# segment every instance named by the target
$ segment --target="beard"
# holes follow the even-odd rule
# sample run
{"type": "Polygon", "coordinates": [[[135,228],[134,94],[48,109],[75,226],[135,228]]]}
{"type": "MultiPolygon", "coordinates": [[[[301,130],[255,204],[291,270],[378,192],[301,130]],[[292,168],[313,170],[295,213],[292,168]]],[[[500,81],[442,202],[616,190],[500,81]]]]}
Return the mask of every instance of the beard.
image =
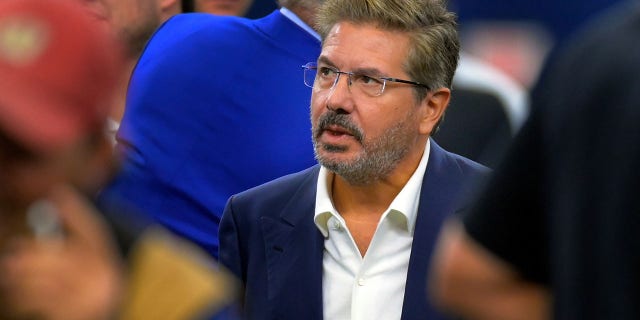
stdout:
{"type": "Polygon", "coordinates": [[[368,141],[362,129],[352,122],[347,114],[340,114],[330,111],[321,116],[312,130],[312,135],[315,157],[319,163],[331,171],[337,174],[353,185],[366,185],[385,178],[396,168],[398,164],[410,151],[416,129],[413,125],[414,112],[410,112],[403,120],[390,127],[381,135],[368,141]],[[337,125],[347,130],[361,145],[362,149],[356,157],[350,160],[338,160],[331,158],[332,154],[347,152],[347,147],[320,143],[319,138],[323,131],[330,125],[337,125]]]}

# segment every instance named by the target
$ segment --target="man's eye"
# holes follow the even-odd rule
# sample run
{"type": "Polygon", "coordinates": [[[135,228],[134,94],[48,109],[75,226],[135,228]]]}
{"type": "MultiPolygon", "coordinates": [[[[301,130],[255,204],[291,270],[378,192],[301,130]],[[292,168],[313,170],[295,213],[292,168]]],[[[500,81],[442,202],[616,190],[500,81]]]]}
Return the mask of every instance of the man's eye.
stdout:
{"type": "Polygon", "coordinates": [[[367,85],[377,85],[381,84],[381,81],[379,79],[375,78],[365,75],[357,75],[356,77],[356,81],[362,84],[367,85]]]}
{"type": "Polygon", "coordinates": [[[326,77],[331,77],[335,75],[335,70],[332,69],[327,67],[319,67],[319,71],[318,72],[321,76],[326,77]]]}

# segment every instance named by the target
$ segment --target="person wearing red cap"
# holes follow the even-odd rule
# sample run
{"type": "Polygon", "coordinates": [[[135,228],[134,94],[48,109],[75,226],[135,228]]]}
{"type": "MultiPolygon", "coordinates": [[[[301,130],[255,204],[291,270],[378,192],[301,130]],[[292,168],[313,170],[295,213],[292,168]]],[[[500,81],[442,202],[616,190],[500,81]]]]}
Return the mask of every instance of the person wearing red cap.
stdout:
{"type": "Polygon", "coordinates": [[[99,319],[108,317],[115,309],[122,291],[122,265],[107,227],[80,192],[91,192],[106,179],[110,161],[109,143],[104,137],[102,129],[123,63],[120,48],[104,27],[95,23],[82,8],[67,1],[19,0],[0,1],[0,137],[0,258],[0,318],[44,317],[52,319],[99,319]]]}
{"type": "Polygon", "coordinates": [[[103,130],[114,95],[123,94],[116,89],[126,63],[122,47],[106,26],[93,18],[79,1],[41,0],[1,0],[0,5],[0,319],[112,319],[117,313],[124,319],[157,319],[160,313],[167,319],[180,319],[228,296],[224,278],[203,266],[186,245],[151,225],[134,229],[135,219],[126,214],[117,215],[106,210],[107,205],[94,204],[92,197],[114,172],[112,146],[103,130]],[[172,301],[171,310],[148,304],[156,301],[172,301]],[[118,222],[131,229],[125,231],[118,222]]]}

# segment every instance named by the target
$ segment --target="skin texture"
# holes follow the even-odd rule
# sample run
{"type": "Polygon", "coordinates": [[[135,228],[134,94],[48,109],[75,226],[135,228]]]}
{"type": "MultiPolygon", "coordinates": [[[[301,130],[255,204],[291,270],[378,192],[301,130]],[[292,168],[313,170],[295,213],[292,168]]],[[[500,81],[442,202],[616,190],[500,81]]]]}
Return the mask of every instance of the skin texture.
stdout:
{"type": "MultiPolygon", "coordinates": [[[[366,252],[380,217],[414,172],[423,154],[426,142],[435,125],[448,104],[450,90],[445,88],[433,89],[422,101],[416,101],[412,85],[388,83],[383,95],[371,97],[348,85],[347,78],[343,74],[334,88],[324,90],[317,87],[313,89],[311,101],[311,116],[315,154],[320,163],[335,173],[332,189],[334,204],[344,218],[363,256],[366,252]]],[[[372,25],[341,22],[335,25],[324,41],[319,63],[346,72],[359,72],[379,77],[390,77],[410,79],[402,67],[406,59],[410,40],[408,34],[382,30],[372,25]]]]}

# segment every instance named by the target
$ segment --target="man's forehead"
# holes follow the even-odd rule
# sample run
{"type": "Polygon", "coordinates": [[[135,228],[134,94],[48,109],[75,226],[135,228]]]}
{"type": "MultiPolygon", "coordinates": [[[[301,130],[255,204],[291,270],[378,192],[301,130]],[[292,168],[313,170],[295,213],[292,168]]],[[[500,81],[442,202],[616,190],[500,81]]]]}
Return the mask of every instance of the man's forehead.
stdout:
{"type": "Polygon", "coordinates": [[[373,50],[379,47],[395,47],[404,50],[403,45],[409,43],[410,38],[409,33],[397,30],[390,30],[382,28],[373,23],[356,23],[348,21],[342,21],[335,24],[322,42],[322,50],[329,46],[344,46],[351,45],[356,49],[360,47],[364,50],[373,50]]]}
{"type": "Polygon", "coordinates": [[[391,69],[402,68],[407,57],[409,45],[409,36],[405,33],[386,30],[380,28],[373,24],[356,24],[349,22],[340,22],[333,27],[323,42],[322,50],[320,56],[320,61],[324,60],[332,62],[336,67],[343,68],[360,68],[391,69]]]}

